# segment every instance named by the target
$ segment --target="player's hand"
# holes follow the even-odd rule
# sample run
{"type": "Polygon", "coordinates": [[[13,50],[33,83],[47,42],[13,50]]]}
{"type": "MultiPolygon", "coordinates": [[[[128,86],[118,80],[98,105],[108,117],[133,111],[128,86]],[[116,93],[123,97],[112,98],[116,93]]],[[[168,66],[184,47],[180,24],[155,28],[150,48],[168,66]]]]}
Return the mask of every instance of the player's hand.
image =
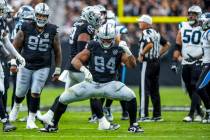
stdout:
{"type": "Polygon", "coordinates": [[[61,68],[60,67],[56,67],[54,72],[52,76],[52,81],[55,82],[60,81],[58,80],[61,72],[61,68]]]}
{"type": "Polygon", "coordinates": [[[142,63],[144,58],[144,55],[142,54],[140,54],[138,58],[138,61],[142,63]]]}
{"type": "Polygon", "coordinates": [[[178,62],[177,61],[173,61],[171,65],[171,69],[176,75],[178,72],[178,62]]]}
{"type": "Polygon", "coordinates": [[[121,47],[129,56],[132,55],[132,54],[126,42],[124,41],[120,41],[119,43],[119,47],[121,47]]]}
{"type": "Polygon", "coordinates": [[[19,61],[19,67],[24,67],[26,64],[25,59],[21,56],[19,55],[17,58],[18,63],[19,61]]]}
{"type": "Polygon", "coordinates": [[[85,80],[89,82],[93,81],[93,79],[92,75],[88,69],[84,66],[83,65],[80,69],[80,71],[84,73],[85,77],[85,80]]]}
{"type": "Polygon", "coordinates": [[[17,67],[16,59],[11,59],[10,64],[10,71],[13,73],[17,73],[18,70],[17,67]]]}

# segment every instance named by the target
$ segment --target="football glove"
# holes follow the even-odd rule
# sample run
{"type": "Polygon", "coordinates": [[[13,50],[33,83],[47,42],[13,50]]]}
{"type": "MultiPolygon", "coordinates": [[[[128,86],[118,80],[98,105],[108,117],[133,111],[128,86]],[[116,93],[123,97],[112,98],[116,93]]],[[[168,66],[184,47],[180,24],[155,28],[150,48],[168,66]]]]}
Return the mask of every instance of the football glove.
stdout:
{"type": "Polygon", "coordinates": [[[120,41],[119,43],[119,47],[121,47],[129,56],[132,55],[132,54],[129,48],[128,47],[127,43],[124,41],[120,41]]]}
{"type": "Polygon", "coordinates": [[[24,67],[26,64],[25,60],[22,56],[18,55],[17,58],[16,58],[19,63],[19,67],[24,67]]]}
{"type": "Polygon", "coordinates": [[[178,62],[174,60],[171,65],[171,70],[175,73],[177,74],[178,72],[178,62]]]}
{"type": "Polygon", "coordinates": [[[52,81],[58,81],[61,71],[61,68],[60,67],[56,67],[54,72],[52,76],[52,81]]]}
{"type": "Polygon", "coordinates": [[[88,69],[84,66],[83,65],[80,69],[80,71],[84,73],[85,77],[85,80],[89,82],[93,81],[93,79],[92,75],[88,69]]]}

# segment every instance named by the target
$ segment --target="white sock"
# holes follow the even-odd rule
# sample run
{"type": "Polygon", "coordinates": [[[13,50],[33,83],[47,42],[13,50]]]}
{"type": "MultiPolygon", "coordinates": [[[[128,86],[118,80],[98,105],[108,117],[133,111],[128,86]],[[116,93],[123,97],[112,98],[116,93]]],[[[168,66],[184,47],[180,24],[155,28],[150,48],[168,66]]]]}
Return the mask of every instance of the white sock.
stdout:
{"type": "Polygon", "coordinates": [[[100,125],[101,124],[110,125],[110,121],[109,123],[106,118],[103,116],[102,118],[98,119],[100,125]]]}
{"type": "Polygon", "coordinates": [[[34,121],[35,121],[35,119],[36,113],[29,112],[28,119],[34,121]]]}

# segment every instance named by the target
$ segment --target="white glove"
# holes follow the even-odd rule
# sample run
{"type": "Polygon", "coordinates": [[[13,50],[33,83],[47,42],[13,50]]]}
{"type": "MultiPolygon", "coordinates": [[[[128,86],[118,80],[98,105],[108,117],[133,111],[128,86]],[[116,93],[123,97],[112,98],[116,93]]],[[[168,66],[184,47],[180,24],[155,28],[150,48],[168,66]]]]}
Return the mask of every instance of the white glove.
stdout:
{"type": "Polygon", "coordinates": [[[61,71],[61,68],[60,67],[56,67],[54,73],[53,72],[53,77],[56,75],[60,75],[61,71]]]}
{"type": "Polygon", "coordinates": [[[22,67],[24,67],[26,64],[25,60],[22,56],[18,55],[20,56],[16,56],[18,57],[16,58],[20,64],[19,66],[22,67]]]}
{"type": "Polygon", "coordinates": [[[120,41],[119,43],[119,47],[121,47],[129,56],[132,55],[132,54],[129,48],[128,47],[126,42],[124,41],[120,41]]]}
{"type": "Polygon", "coordinates": [[[84,66],[83,65],[80,69],[80,71],[84,73],[85,77],[85,80],[89,82],[93,81],[93,79],[92,75],[88,69],[84,66]]]}

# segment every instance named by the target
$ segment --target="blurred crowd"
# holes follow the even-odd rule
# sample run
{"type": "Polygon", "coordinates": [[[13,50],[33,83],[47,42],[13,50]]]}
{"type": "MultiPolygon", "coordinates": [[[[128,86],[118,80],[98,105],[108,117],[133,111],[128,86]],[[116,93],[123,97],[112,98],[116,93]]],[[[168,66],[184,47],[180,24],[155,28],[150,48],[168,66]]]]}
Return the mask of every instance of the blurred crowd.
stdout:
{"type": "MultiPolygon", "coordinates": [[[[73,23],[76,18],[80,15],[81,11],[85,6],[92,5],[101,4],[105,6],[108,10],[112,10],[117,14],[117,0],[7,0],[16,11],[21,5],[27,4],[34,5],[40,2],[47,2],[52,9],[51,20],[54,23],[60,26],[62,40],[66,40],[68,38],[67,34],[68,34],[73,23]]],[[[187,11],[190,6],[194,4],[199,5],[205,11],[210,11],[209,4],[210,0],[153,0],[124,0],[124,16],[139,16],[143,14],[148,14],[152,16],[187,16],[187,11]]],[[[161,34],[173,44],[174,44],[175,38],[177,31],[177,24],[155,24],[154,27],[159,30],[161,34]]],[[[128,31],[128,42],[131,46],[135,46],[138,42],[138,24],[127,24],[128,31]]]]}

